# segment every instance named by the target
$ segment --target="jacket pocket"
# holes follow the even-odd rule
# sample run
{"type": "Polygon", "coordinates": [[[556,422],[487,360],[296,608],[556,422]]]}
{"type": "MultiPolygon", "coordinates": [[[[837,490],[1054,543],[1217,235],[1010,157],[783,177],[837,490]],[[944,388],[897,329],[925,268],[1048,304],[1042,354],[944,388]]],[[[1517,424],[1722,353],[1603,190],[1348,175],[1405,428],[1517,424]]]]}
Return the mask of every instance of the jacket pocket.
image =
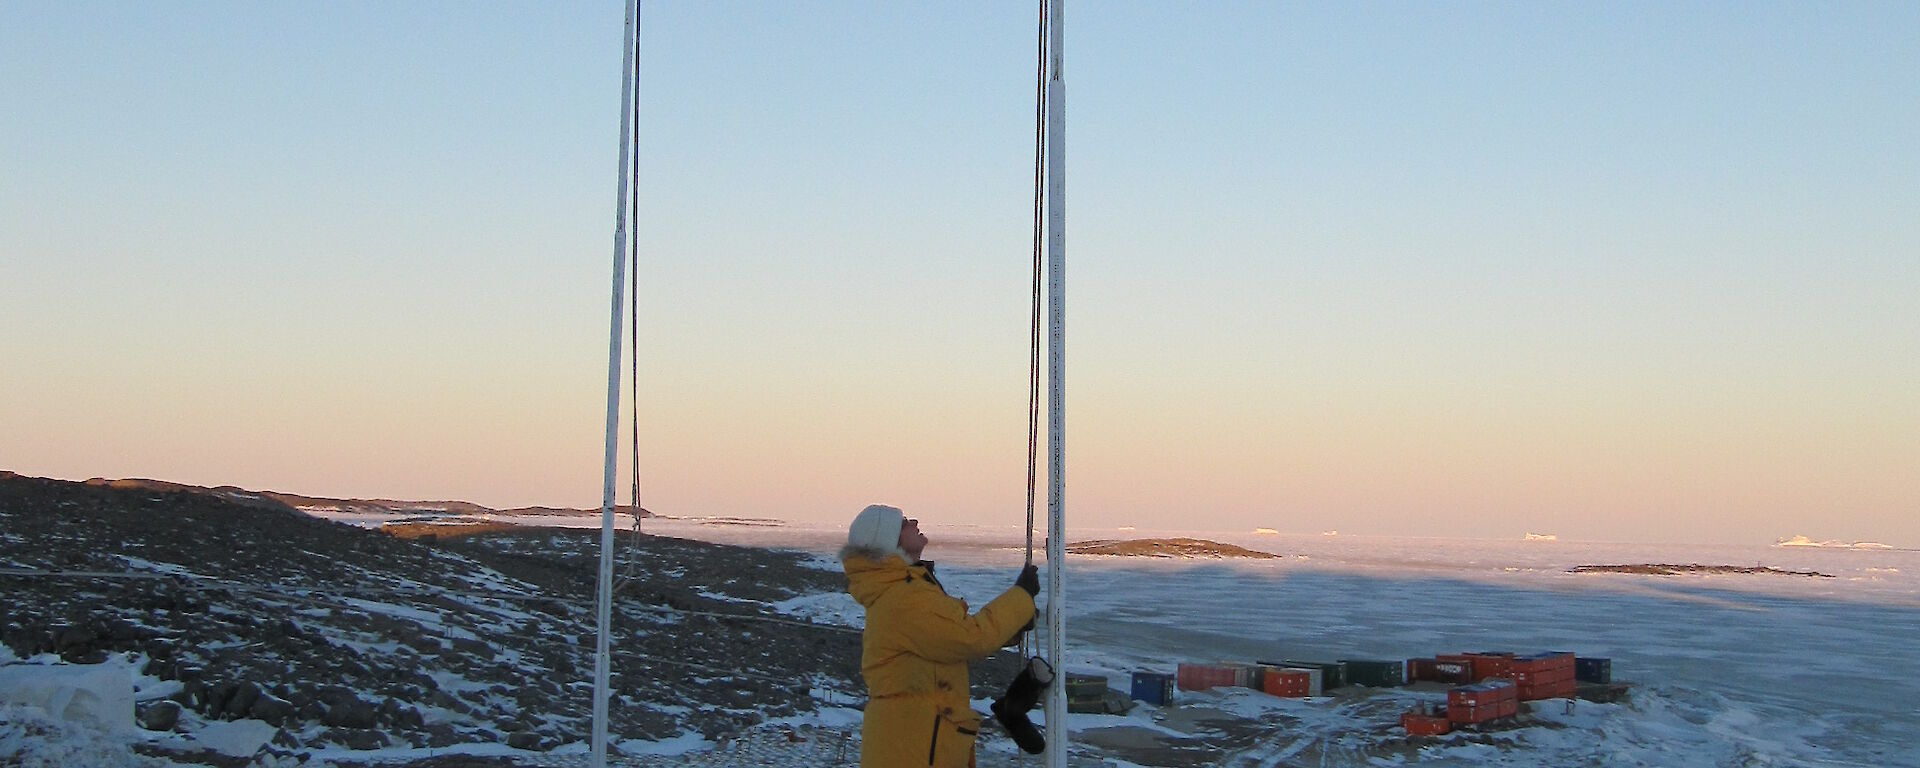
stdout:
{"type": "Polygon", "coordinates": [[[953,720],[943,715],[935,713],[929,742],[927,764],[941,768],[969,768],[973,763],[974,748],[978,732],[977,725],[953,720]]]}

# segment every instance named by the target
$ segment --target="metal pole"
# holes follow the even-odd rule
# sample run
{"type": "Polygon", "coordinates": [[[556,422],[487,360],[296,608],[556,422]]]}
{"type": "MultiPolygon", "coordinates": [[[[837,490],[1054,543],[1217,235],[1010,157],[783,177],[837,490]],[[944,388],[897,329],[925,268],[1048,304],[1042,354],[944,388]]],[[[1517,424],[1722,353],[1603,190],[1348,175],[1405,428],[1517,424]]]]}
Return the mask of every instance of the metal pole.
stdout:
{"type": "Polygon", "coordinates": [[[629,233],[627,211],[630,189],[629,156],[635,150],[630,139],[635,118],[638,45],[637,29],[640,0],[629,0],[625,12],[620,154],[612,290],[603,483],[603,501],[596,613],[597,619],[590,766],[600,768],[606,765],[610,687],[609,637],[612,597],[612,564],[614,548],[614,511],[616,502],[617,461],[621,371],[620,363],[629,233]]]}
{"type": "Polygon", "coordinates": [[[1050,0],[1050,73],[1047,83],[1047,217],[1049,334],[1048,507],[1049,523],[1047,547],[1048,572],[1046,624],[1048,657],[1056,673],[1048,691],[1044,709],[1047,726],[1046,764],[1050,768],[1066,768],[1068,733],[1063,649],[1065,640],[1064,580],[1066,535],[1064,494],[1065,254],[1065,144],[1062,0],[1050,0]]]}

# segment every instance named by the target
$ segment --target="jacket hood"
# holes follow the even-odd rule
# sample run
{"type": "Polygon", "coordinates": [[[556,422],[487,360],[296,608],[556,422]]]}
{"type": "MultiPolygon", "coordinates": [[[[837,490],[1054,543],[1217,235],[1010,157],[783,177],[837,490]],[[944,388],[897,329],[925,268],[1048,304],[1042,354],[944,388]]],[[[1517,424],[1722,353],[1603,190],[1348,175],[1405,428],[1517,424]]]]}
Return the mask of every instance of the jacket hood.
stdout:
{"type": "Polygon", "coordinates": [[[870,607],[883,595],[892,588],[905,584],[916,578],[927,578],[927,568],[921,565],[910,565],[898,554],[878,555],[871,553],[850,553],[841,561],[849,580],[849,592],[861,606],[870,607]]]}

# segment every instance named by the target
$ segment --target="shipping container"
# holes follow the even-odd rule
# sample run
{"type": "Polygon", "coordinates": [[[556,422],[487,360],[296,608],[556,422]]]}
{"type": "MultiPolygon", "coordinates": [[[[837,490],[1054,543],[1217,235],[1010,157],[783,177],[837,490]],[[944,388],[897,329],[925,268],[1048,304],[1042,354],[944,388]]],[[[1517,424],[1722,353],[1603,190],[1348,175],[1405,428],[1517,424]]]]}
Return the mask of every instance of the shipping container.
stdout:
{"type": "Polygon", "coordinates": [[[1348,674],[1344,662],[1324,662],[1293,660],[1283,660],[1278,662],[1260,662],[1264,664],[1272,664],[1284,667],[1315,669],[1321,670],[1322,691],[1340,688],[1349,684],[1348,674]]]}
{"type": "Polygon", "coordinates": [[[1408,732],[1408,736],[1438,736],[1450,733],[1452,724],[1445,715],[1434,715],[1415,711],[1402,714],[1401,724],[1408,732]]]}
{"type": "Polygon", "coordinates": [[[1180,663],[1177,668],[1176,677],[1177,686],[1180,690],[1195,691],[1206,690],[1217,687],[1248,687],[1251,677],[1247,667],[1239,665],[1221,664],[1180,663]]]}
{"type": "Polygon", "coordinates": [[[1479,652],[1472,653],[1440,655],[1435,657],[1438,661],[1467,663],[1471,666],[1471,679],[1475,682],[1492,678],[1507,678],[1511,677],[1514,654],[1506,652],[1479,652]]]}
{"type": "Polygon", "coordinates": [[[1306,697],[1311,695],[1311,676],[1307,670],[1272,667],[1263,670],[1261,690],[1271,695],[1290,698],[1306,697]]]}
{"type": "Polygon", "coordinates": [[[1069,698],[1097,698],[1104,695],[1108,687],[1108,680],[1103,675],[1094,675],[1067,673],[1065,683],[1066,693],[1069,698]]]}
{"type": "Polygon", "coordinates": [[[1575,679],[1581,682],[1601,684],[1611,683],[1611,662],[1609,658],[1577,657],[1574,662],[1575,674],[1575,679]]]}
{"type": "Polygon", "coordinates": [[[1374,687],[1399,687],[1405,685],[1408,681],[1405,662],[1392,660],[1366,660],[1346,659],[1341,661],[1346,671],[1346,682],[1351,685],[1358,685],[1374,687]]]}
{"type": "Polygon", "coordinates": [[[1558,698],[1569,698],[1574,696],[1577,684],[1572,680],[1565,680],[1556,682],[1532,685],[1524,685],[1519,687],[1519,699],[1526,701],[1534,701],[1558,698]]]}
{"type": "Polygon", "coordinates": [[[1513,678],[1521,690],[1520,699],[1530,701],[1551,698],[1564,698],[1572,695],[1572,685],[1576,676],[1575,657],[1569,652],[1550,652],[1518,657],[1513,660],[1514,671],[1513,678]]]}
{"type": "Polygon", "coordinates": [[[1516,715],[1518,711],[1518,688],[1506,680],[1493,679],[1485,682],[1452,688],[1448,692],[1447,714],[1450,721],[1456,724],[1474,724],[1516,715]]]}
{"type": "Polygon", "coordinates": [[[1467,662],[1451,661],[1444,661],[1434,658],[1417,659],[1408,659],[1407,666],[1408,677],[1413,681],[1428,681],[1452,684],[1467,684],[1473,682],[1471,664],[1467,662]]]}
{"type": "Polygon", "coordinates": [[[1495,720],[1505,716],[1504,702],[1478,707],[1463,707],[1449,705],[1446,710],[1446,715],[1449,721],[1456,725],[1466,725],[1483,723],[1495,720]]]}
{"type": "Polygon", "coordinates": [[[1263,664],[1254,664],[1252,668],[1249,686],[1257,690],[1266,690],[1267,684],[1266,680],[1269,675],[1279,672],[1284,668],[1263,664]]]}
{"type": "Polygon", "coordinates": [[[1564,670],[1570,677],[1575,669],[1575,658],[1572,654],[1560,652],[1550,652],[1515,657],[1512,662],[1512,669],[1515,674],[1539,673],[1564,670]]]}
{"type": "Polygon", "coordinates": [[[1312,667],[1296,667],[1288,666],[1281,669],[1306,673],[1309,679],[1308,691],[1307,695],[1316,697],[1324,694],[1324,674],[1321,669],[1312,667]]]}
{"type": "Polygon", "coordinates": [[[1575,696],[1579,699],[1601,703],[1613,703],[1627,700],[1629,693],[1629,686],[1624,683],[1598,683],[1576,682],[1575,687],[1575,696]]]}
{"type": "Polygon", "coordinates": [[[1067,673],[1065,681],[1068,713],[1106,714],[1110,713],[1108,698],[1108,680],[1102,675],[1094,675],[1067,673]]]}
{"type": "Polygon", "coordinates": [[[1504,701],[1518,701],[1518,688],[1508,681],[1496,679],[1470,685],[1458,686],[1449,690],[1447,702],[1449,707],[1482,707],[1497,704],[1504,701]]]}
{"type": "Polygon", "coordinates": [[[1174,700],[1175,679],[1173,675],[1151,672],[1133,672],[1131,678],[1131,698],[1158,706],[1167,706],[1172,704],[1174,700]]]}

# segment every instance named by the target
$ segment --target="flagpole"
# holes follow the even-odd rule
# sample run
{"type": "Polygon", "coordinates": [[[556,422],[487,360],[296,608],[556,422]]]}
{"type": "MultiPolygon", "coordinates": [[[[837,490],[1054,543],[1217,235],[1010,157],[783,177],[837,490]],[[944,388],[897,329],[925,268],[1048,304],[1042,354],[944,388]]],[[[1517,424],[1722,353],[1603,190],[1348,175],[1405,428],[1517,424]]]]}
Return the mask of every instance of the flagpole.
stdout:
{"type": "Polygon", "coordinates": [[[1068,740],[1064,655],[1065,632],[1064,585],[1066,528],[1064,494],[1065,254],[1065,141],[1063,53],[1063,0],[1049,0],[1049,74],[1046,84],[1046,194],[1049,322],[1048,511],[1049,523],[1047,545],[1048,570],[1046,624],[1048,656],[1055,674],[1048,691],[1044,709],[1047,726],[1046,765],[1050,768],[1066,768],[1068,740]]]}
{"type": "Polygon", "coordinates": [[[606,766],[608,729],[608,704],[610,696],[610,662],[609,641],[616,496],[621,371],[620,366],[630,221],[627,216],[629,196],[637,191],[630,187],[630,156],[638,149],[631,144],[632,129],[635,123],[638,50],[639,0],[628,0],[625,15],[619,172],[614,254],[604,456],[602,517],[596,612],[596,633],[590,766],[600,768],[606,766]]]}

